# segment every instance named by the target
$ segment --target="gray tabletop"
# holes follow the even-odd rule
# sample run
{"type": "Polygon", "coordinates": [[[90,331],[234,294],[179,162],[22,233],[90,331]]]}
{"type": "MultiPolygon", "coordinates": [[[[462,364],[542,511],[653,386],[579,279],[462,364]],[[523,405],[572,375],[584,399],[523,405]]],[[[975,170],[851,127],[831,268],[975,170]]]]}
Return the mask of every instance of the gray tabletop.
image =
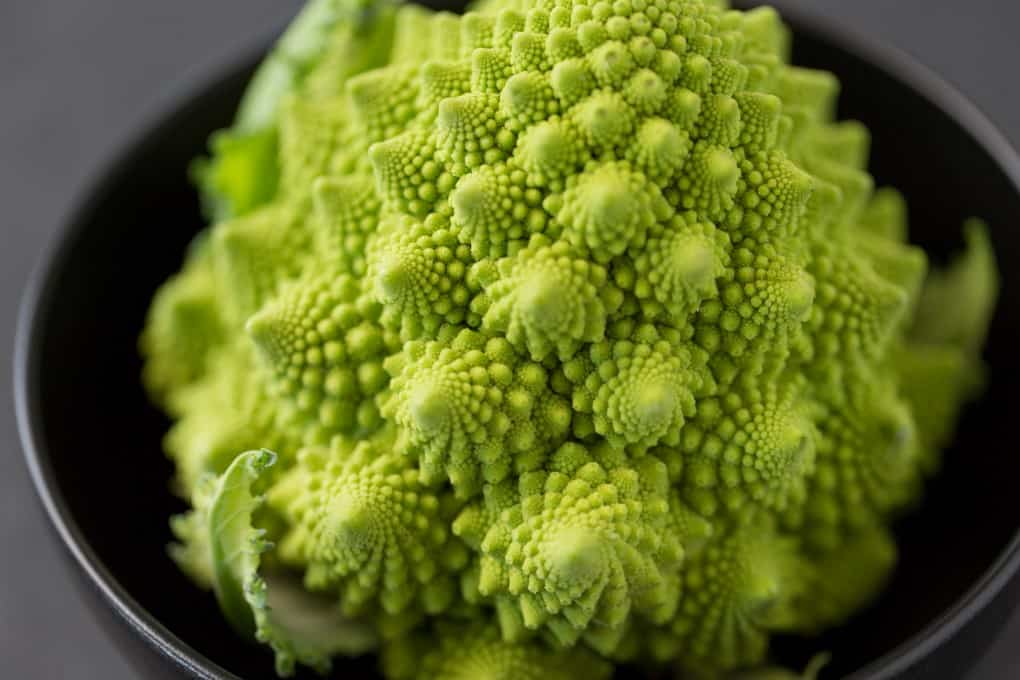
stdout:
{"type": "MultiPolygon", "coordinates": [[[[16,305],[32,263],[69,208],[68,201],[143,119],[146,108],[170,82],[192,69],[222,62],[297,10],[297,0],[0,0],[0,355],[10,357],[16,305]]],[[[136,677],[98,631],[73,592],[24,470],[12,412],[9,360],[0,363],[0,461],[0,676],[12,678],[62,678],[115,680],[136,677]]],[[[868,31],[911,52],[961,88],[1020,145],[1020,96],[1014,86],[1020,51],[1015,32],[1020,18],[1020,3],[999,0],[788,0],[868,31]]],[[[1020,619],[1019,615],[968,680],[993,680],[1020,677],[1020,619]]]]}

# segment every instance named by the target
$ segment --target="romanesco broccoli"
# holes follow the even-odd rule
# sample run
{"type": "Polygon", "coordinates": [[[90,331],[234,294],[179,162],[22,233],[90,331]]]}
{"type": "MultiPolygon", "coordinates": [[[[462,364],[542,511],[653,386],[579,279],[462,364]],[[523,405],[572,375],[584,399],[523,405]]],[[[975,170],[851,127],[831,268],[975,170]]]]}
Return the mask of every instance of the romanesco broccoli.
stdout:
{"type": "Polygon", "coordinates": [[[215,224],[195,243],[182,270],[157,294],[141,342],[147,388],[176,421],[164,442],[194,510],[173,520],[172,556],[199,585],[212,589],[234,627],[272,646],[283,676],[301,663],[326,672],[335,656],[377,651],[390,678],[606,678],[616,663],[669,664],[695,677],[794,677],[767,664],[771,634],[812,634],[842,622],[877,596],[897,558],[890,520],[916,501],[963,404],[981,385],[980,351],[996,295],[994,256],[980,224],[967,227],[968,252],[950,270],[927,277],[926,255],[906,242],[906,204],[894,190],[873,187],[865,127],[833,118],[840,83],[830,74],[788,65],[790,34],[774,10],[730,11],[715,0],[482,0],[463,17],[385,1],[312,0],[253,81],[234,128],[218,134],[196,173],[215,224]]]}

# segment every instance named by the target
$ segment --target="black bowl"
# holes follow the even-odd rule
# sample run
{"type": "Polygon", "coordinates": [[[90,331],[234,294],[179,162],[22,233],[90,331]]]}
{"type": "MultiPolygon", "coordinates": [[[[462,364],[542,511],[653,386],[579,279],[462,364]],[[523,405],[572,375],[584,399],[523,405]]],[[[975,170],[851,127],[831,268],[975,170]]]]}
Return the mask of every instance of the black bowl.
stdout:
{"type": "MultiPolygon", "coordinates": [[[[203,225],[195,194],[185,175],[189,161],[203,151],[208,133],[227,124],[259,55],[251,55],[238,66],[189,88],[102,176],[78,208],[64,236],[26,293],[18,335],[16,390],[22,439],[33,481],[96,614],[145,677],[254,678],[272,676],[270,655],[237,639],[223,621],[212,598],[194,588],[166,557],[167,518],[184,506],[167,491],[172,468],[161,453],[160,438],[168,423],[147,401],[140,386],[136,341],[152,293],[179,265],[187,243],[203,225]]],[[[931,483],[923,509],[896,527],[903,555],[889,591],[875,607],[818,641],[779,639],[774,647],[782,661],[799,666],[818,648],[832,650],[834,661],[825,676],[857,678],[962,678],[1015,607],[1018,587],[1020,504],[1015,502],[1020,459],[1014,451],[1010,402],[1019,377],[1020,319],[1010,301],[1020,294],[1020,236],[1013,226],[1020,215],[1020,161],[994,127],[953,89],[903,55],[794,12],[785,13],[796,32],[796,62],[835,71],[845,85],[840,114],[867,122],[874,135],[873,170],[879,182],[901,187],[910,203],[914,239],[939,258],[959,245],[960,223],[973,214],[989,220],[1003,270],[1003,300],[987,350],[992,382],[984,399],[968,411],[941,476],[931,483]]],[[[372,661],[340,664],[339,677],[372,677],[372,661]]]]}

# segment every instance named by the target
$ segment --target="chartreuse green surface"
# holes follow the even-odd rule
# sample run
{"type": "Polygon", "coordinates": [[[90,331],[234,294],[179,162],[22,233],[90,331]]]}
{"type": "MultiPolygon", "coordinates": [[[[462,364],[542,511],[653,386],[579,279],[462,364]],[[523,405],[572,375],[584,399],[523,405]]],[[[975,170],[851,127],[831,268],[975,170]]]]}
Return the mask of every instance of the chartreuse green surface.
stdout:
{"type": "Polygon", "coordinates": [[[147,387],[176,420],[165,446],[178,467],[177,487],[195,509],[174,521],[173,557],[198,584],[213,589],[234,626],[272,646],[282,675],[302,664],[326,671],[334,656],[377,651],[390,679],[606,678],[615,663],[668,664],[693,677],[793,678],[767,665],[769,640],[774,633],[812,634],[843,622],[878,594],[897,558],[888,524],[918,500],[924,476],[935,471],[961,405],[982,385],[979,353],[996,293],[994,258],[981,225],[968,227],[968,251],[949,271],[928,275],[925,253],[907,244],[905,204],[893,190],[875,191],[866,167],[870,136],[861,124],[833,121],[839,84],[832,75],[788,65],[789,33],[773,10],[733,11],[708,0],[492,0],[461,17],[404,5],[314,0],[258,74],[234,128],[215,137],[213,157],[195,170],[215,222],[194,246],[183,269],[157,294],[142,342],[147,387]]]}

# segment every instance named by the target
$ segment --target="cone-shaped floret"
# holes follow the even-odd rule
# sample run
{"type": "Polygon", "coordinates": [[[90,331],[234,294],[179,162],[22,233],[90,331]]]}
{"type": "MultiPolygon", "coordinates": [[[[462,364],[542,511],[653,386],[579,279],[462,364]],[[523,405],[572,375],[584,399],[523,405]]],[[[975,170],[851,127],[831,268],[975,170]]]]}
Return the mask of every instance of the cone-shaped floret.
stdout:
{"type": "MultiPolygon", "coordinates": [[[[514,71],[518,73],[533,71],[547,71],[549,67],[546,50],[546,35],[533,31],[526,25],[526,30],[515,34],[511,42],[511,64],[514,71]]],[[[535,18],[546,15],[540,11],[528,14],[529,18],[535,18]]]]}
{"type": "Polygon", "coordinates": [[[508,130],[504,129],[504,119],[500,111],[498,97],[490,94],[472,94],[445,99],[439,105],[437,123],[437,147],[440,159],[445,163],[459,163],[471,168],[504,160],[508,151],[512,149],[516,141],[515,136],[508,130]]]}
{"type": "Polygon", "coordinates": [[[741,14],[740,29],[750,51],[772,52],[785,55],[789,50],[790,31],[783,21],[778,11],[771,7],[760,7],[741,14]]]}
{"type": "Polygon", "coordinates": [[[569,645],[583,638],[606,653],[619,638],[630,611],[657,612],[662,602],[678,595],[675,589],[671,592],[665,574],[676,567],[683,555],[678,538],[666,530],[668,511],[666,466],[652,455],[630,463],[622,452],[603,444],[590,452],[578,444],[566,444],[550,458],[546,471],[527,473],[519,479],[520,505],[503,512],[484,538],[479,588],[483,594],[513,599],[526,629],[546,627],[561,644],[569,645]]]}
{"type": "Polygon", "coordinates": [[[740,145],[755,152],[771,151],[777,145],[782,111],[782,101],[777,97],[759,92],[745,92],[734,96],[740,108],[742,124],[739,141],[740,145]]]}
{"type": "Polygon", "coordinates": [[[722,221],[734,206],[741,174],[739,165],[731,150],[725,147],[699,142],[694,147],[677,181],[680,206],[686,210],[692,210],[715,222],[722,221]]]}
{"type": "Polygon", "coordinates": [[[698,309],[703,301],[718,296],[717,281],[725,272],[729,259],[729,238],[709,223],[688,223],[684,218],[674,217],[662,234],[649,238],[646,247],[634,260],[635,279],[632,291],[643,304],[646,315],[655,316],[656,307],[664,312],[669,321],[676,324],[685,323],[688,317],[698,309]]]}
{"type": "Polygon", "coordinates": [[[686,56],[683,60],[683,67],[678,83],[702,96],[709,96],[712,92],[713,66],[712,61],[703,54],[693,53],[686,56]]]}
{"type": "Polygon", "coordinates": [[[840,87],[840,83],[833,73],[824,71],[791,66],[782,70],[775,93],[782,99],[786,111],[792,115],[799,126],[803,126],[808,122],[823,122],[832,120],[840,87]]]}
{"type": "Polygon", "coordinates": [[[870,132],[862,123],[855,121],[842,121],[813,127],[805,131],[804,139],[798,140],[797,152],[802,155],[809,156],[813,159],[824,159],[852,170],[866,171],[869,157],[871,139],[870,132]]]}
{"type": "Polygon", "coordinates": [[[470,11],[464,14],[460,22],[460,37],[462,56],[471,56],[477,49],[493,47],[494,32],[496,20],[492,15],[470,11]]]}
{"type": "Polygon", "coordinates": [[[438,58],[449,60],[457,58],[461,53],[459,17],[449,12],[436,12],[430,15],[431,30],[427,35],[427,43],[428,53],[434,55],[438,58]]]}
{"type": "MultiPolygon", "coordinates": [[[[392,44],[389,62],[396,64],[419,64],[427,58],[451,59],[455,57],[459,41],[459,33],[449,22],[450,16],[433,12],[420,5],[408,3],[398,6],[392,29],[392,44]]],[[[377,8],[364,6],[370,16],[376,13],[377,8]]]]}
{"type": "Polygon", "coordinates": [[[441,61],[436,60],[426,62],[421,68],[421,81],[418,106],[421,110],[426,111],[438,106],[442,101],[462,95],[471,91],[471,69],[470,64],[460,61],[441,61]]]}
{"type": "MultiPolygon", "coordinates": [[[[869,232],[863,228],[853,234],[851,247],[870,261],[872,267],[879,276],[904,290],[908,298],[908,312],[903,316],[921,319],[921,313],[917,306],[929,272],[928,256],[921,248],[869,232]]],[[[967,328],[982,328],[982,324],[968,324],[967,328]]]]}
{"type": "Polygon", "coordinates": [[[428,481],[449,478],[460,495],[477,494],[483,481],[498,482],[514,471],[526,470],[541,462],[542,453],[564,438],[570,423],[570,405],[550,391],[546,371],[539,365],[521,360],[504,338],[487,338],[467,329],[455,335],[442,333],[436,341],[408,343],[402,353],[388,360],[386,366],[394,377],[383,407],[385,416],[394,420],[401,433],[401,447],[419,456],[423,475],[428,481]]]}
{"type": "Polygon", "coordinates": [[[514,157],[518,165],[528,174],[529,180],[539,185],[546,185],[558,181],[562,184],[564,178],[575,173],[587,158],[586,150],[580,140],[579,132],[563,119],[541,123],[530,128],[521,136],[514,157]]]}
{"type": "Polygon", "coordinates": [[[370,238],[379,228],[381,202],[376,193],[374,183],[369,177],[359,174],[321,178],[314,183],[313,192],[315,219],[312,223],[316,251],[324,260],[335,262],[342,271],[357,276],[364,276],[366,269],[366,247],[370,238]]]}
{"type": "Polygon", "coordinates": [[[896,385],[891,377],[870,372],[857,373],[831,388],[818,391],[821,410],[816,420],[817,438],[815,472],[806,479],[806,489],[800,492],[784,515],[787,524],[798,529],[813,548],[830,549],[842,542],[848,533],[882,523],[894,512],[913,500],[919,492],[920,466],[918,433],[914,418],[907,403],[897,393],[896,385]]]}
{"type": "Polygon", "coordinates": [[[341,97],[333,96],[312,101],[295,98],[288,100],[281,108],[279,130],[280,192],[305,192],[315,179],[335,169],[334,163],[343,166],[348,160],[349,146],[364,144],[364,139],[348,140],[351,124],[348,107],[341,97]]]}
{"type": "Polygon", "coordinates": [[[714,674],[762,663],[765,659],[770,631],[786,629],[795,618],[794,607],[801,595],[806,567],[796,551],[796,541],[779,536],[766,524],[753,524],[734,528],[716,535],[699,551],[688,558],[682,569],[683,594],[677,614],[670,627],[675,639],[675,653],[680,655],[681,663],[692,670],[714,674]]]}
{"type": "Polygon", "coordinates": [[[882,526],[874,526],[854,534],[830,551],[810,557],[804,590],[791,630],[812,634],[841,623],[871,603],[885,586],[898,559],[896,545],[890,532],[882,526]]]}
{"type": "Polygon", "coordinates": [[[595,152],[612,149],[618,146],[624,146],[634,131],[637,121],[637,114],[620,95],[612,91],[600,90],[580,102],[571,109],[569,118],[580,132],[585,143],[595,152]]]}
{"type": "Polygon", "coordinates": [[[226,321],[232,325],[241,324],[275,294],[282,283],[300,272],[307,256],[311,236],[302,221],[306,215],[304,209],[289,205],[275,204],[222,224],[210,236],[209,247],[217,287],[231,294],[221,297],[222,309],[226,321]]]}
{"type": "Polygon", "coordinates": [[[394,451],[394,434],[384,431],[370,439],[356,442],[339,437],[329,446],[304,450],[299,457],[299,464],[274,486],[269,497],[270,505],[287,517],[290,527],[280,542],[279,554],[283,561],[306,566],[305,585],[312,590],[339,590],[342,608],[349,615],[381,610],[393,616],[416,604],[433,615],[446,609],[454,600],[456,575],[468,562],[467,548],[449,532],[449,522],[458,509],[451,495],[432,491],[422,485],[412,460],[394,451]]]}
{"type": "Polygon", "coordinates": [[[871,263],[861,254],[840,250],[838,256],[829,244],[818,243],[816,252],[809,262],[808,270],[815,280],[817,294],[806,326],[811,332],[816,362],[831,362],[835,356],[843,357],[842,363],[873,360],[882,355],[909,308],[909,291],[879,275],[871,263]]]}
{"type": "Polygon", "coordinates": [[[369,158],[373,166],[378,193],[387,210],[413,216],[422,217],[432,212],[435,207],[445,201],[456,183],[456,179],[438,159],[435,142],[428,133],[421,130],[413,130],[372,145],[369,149],[369,158]]]}
{"type": "Polygon", "coordinates": [[[380,324],[406,340],[418,338],[423,334],[435,335],[443,323],[457,324],[465,322],[471,292],[466,280],[468,271],[473,262],[468,247],[459,243],[454,232],[435,215],[430,215],[424,223],[402,216],[391,217],[370,249],[368,275],[372,288],[372,295],[383,307],[380,324]]]}
{"type": "Polygon", "coordinates": [[[546,226],[546,216],[540,206],[542,195],[537,191],[525,187],[526,174],[512,165],[497,164],[484,166],[462,178],[457,184],[451,198],[453,213],[452,224],[461,242],[469,245],[475,258],[498,258],[506,255],[514,243],[526,240],[530,233],[541,231],[546,226]]]}
{"type": "Polygon", "coordinates": [[[661,334],[649,325],[634,333],[635,340],[608,340],[592,346],[587,363],[577,358],[565,367],[565,374],[575,385],[573,396],[574,409],[583,413],[590,413],[594,430],[615,446],[639,452],[660,443],[677,444],[682,426],[695,413],[695,397],[709,381],[704,368],[707,357],[701,350],[685,342],[675,330],[663,329],[661,334]]]}
{"type": "Polygon", "coordinates": [[[711,69],[711,77],[710,92],[718,96],[730,96],[743,90],[749,76],[748,67],[736,60],[725,56],[717,56],[710,59],[711,69]]]}
{"type": "Polygon", "coordinates": [[[508,50],[493,48],[479,48],[471,56],[471,92],[500,94],[513,73],[510,63],[510,55],[508,50]]]}
{"type": "Polygon", "coordinates": [[[627,150],[627,157],[636,168],[640,170],[648,177],[662,186],[678,172],[688,158],[692,145],[688,133],[669,121],[662,118],[649,118],[643,122],[637,133],[633,146],[627,150]]]}
{"type": "Polygon", "coordinates": [[[728,148],[732,148],[739,141],[742,129],[741,109],[734,98],[722,95],[715,95],[705,98],[701,114],[698,119],[696,129],[696,137],[705,143],[728,148]]]}
{"type": "Polygon", "coordinates": [[[402,133],[417,113],[415,104],[418,94],[418,64],[404,65],[395,65],[377,69],[356,76],[347,82],[346,91],[355,120],[359,125],[359,131],[369,143],[378,142],[402,133]]]}
{"type": "Polygon", "coordinates": [[[273,301],[248,321],[247,329],[271,375],[271,389],[279,398],[287,400],[313,424],[312,440],[326,441],[332,433],[369,432],[382,424],[373,399],[389,382],[381,362],[398,345],[398,339],[380,328],[359,299],[358,283],[349,276],[313,272],[291,284],[273,301]]]}
{"type": "Polygon", "coordinates": [[[717,359],[728,358],[738,363],[744,358],[757,356],[765,352],[785,350],[791,336],[805,325],[812,311],[816,287],[814,278],[787,256],[764,244],[753,251],[743,246],[731,252],[730,268],[719,282],[719,297],[704,303],[698,312],[696,342],[717,359]]]}
{"type": "Polygon", "coordinates": [[[509,118],[511,130],[522,130],[533,124],[542,122],[558,112],[558,102],[550,85],[548,76],[535,72],[523,72],[512,76],[506,82],[500,94],[500,107],[503,114],[509,118]]]}
{"type": "Polygon", "coordinates": [[[660,113],[668,99],[668,87],[662,78],[650,69],[641,69],[630,78],[625,87],[623,92],[625,100],[641,115],[654,115],[660,113]]]}
{"type": "MultiPolygon", "coordinates": [[[[569,28],[565,25],[558,25],[549,30],[545,45],[549,63],[558,64],[568,59],[577,58],[583,56],[583,50],[577,37],[576,31],[569,28]]],[[[555,24],[564,15],[558,13],[552,19],[555,24]]],[[[562,24],[569,24],[568,19],[562,24]]]]}
{"type": "Polygon", "coordinates": [[[481,544],[490,528],[495,524],[505,510],[508,510],[521,502],[516,478],[509,478],[495,484],[485,484],[482,496],[477,496],[461,511],[452,524],[452,532],[476,551],[480,551],[481,544]]]}
{"type": "Polygon", "coordinates": [[[551,85],[561,104],[565,107],[569,107],[588,96],[597,86],[594,75],[584,60],[575,58],[559,62],[554,66],[550,76],[551,85]]]}
{"type": "Polygon", "coordinates": [[[710,517],[718,513],[745,514],[755,507],[783,508],[792,492],[803,491],[806,476],[812,471],[816,435],[812,423],[811,403],[803,398],[803,382],[795,380],[786,384],[769,381],[762,384],[748,380],[733,385],[717,397],[700,400],[696,418],[685,428],[679,448],[684,459],[682,490],[685,500],[701,514],[710,517]]]}
{"type": "Polygon", "coordinates": [[[670,121],[680,129],[692,135],[695,133],[695,125],[700,115],[703,104],[701,96],[685,88],[672,88],[666,101],[662,113],[663,117],[670,121]]]}
{"type": "Polygon", "coordinates": [[[552,242],[541,236],[533,238],[528,248],[499,263],[500,278],[485,289],[492,303],[484,316],[483,327],[505,333],[507,339],[521,354],[528,354],[537,362],[553,354],[565,362],[584,344],[603,340],[607,316],[617,308],[623,299],[620,291],[608,283],[606,269],[581,257],[565,242],[552,242]]]}
{"type": "Polygon", "coordinates": [[[638,66],[626,45],[618,41],[608,41],[599,46],[588,55],[588,62],[597,80],[602,87],[620,89],[638,66]]]}
{"type": "Polygon", "coordinates": [[[612,674],[612,666],[585,648],[556,649],[535,640],[508,642],[502,637],[498,626],[490,624],[440,622],[429,636],[412,637],[397,641],[383,651],[383,666],[388,678],[395,680],[569,680],[580,677],[590,680],[607,680],[612,674]]]}
{"type": "Polygon", "coordinates": [[[810,198],[816,186],[816,181],[812,176],[800,169],[780,152],[753,155],[740,163],[742,183],[741,192],[737,200],[743,210],[740,231],[750,234],[761,231],[786,237],[798,233],[810,198]]]}
{"type": "Polygon", "coordinates": [[[593,166],[568,182],[556,219],[564,226],[566,238],[574,245],[588,249],[596,261],[605,262],[633,247],[644,245],[648,229],[658,221],[668,219],[672,214],[672,210],[659,191],[642,173],[636,171],[626,162],[613,162],[593,166]]]}

